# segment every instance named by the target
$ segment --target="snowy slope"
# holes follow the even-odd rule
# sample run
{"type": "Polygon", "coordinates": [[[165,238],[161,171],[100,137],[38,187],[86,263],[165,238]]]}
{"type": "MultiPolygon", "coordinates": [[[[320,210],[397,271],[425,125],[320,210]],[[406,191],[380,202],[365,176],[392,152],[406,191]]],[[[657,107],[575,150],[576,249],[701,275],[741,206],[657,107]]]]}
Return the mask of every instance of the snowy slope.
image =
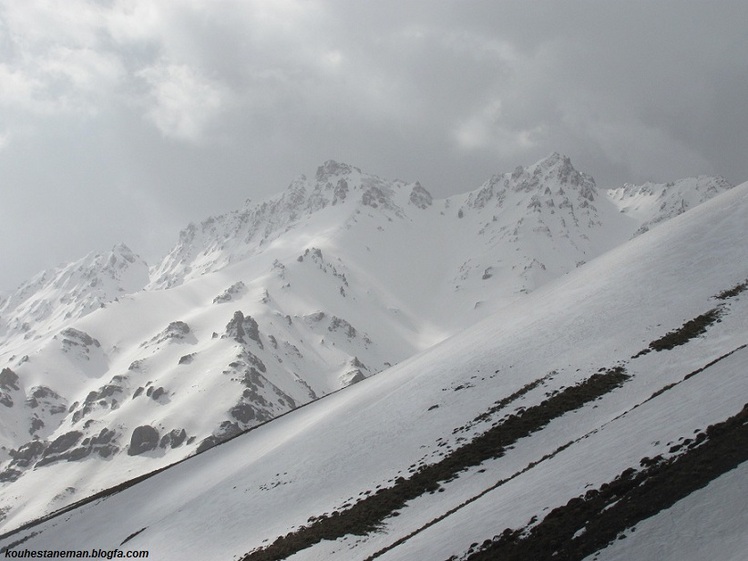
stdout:
{"type": "MultiPolygon", "coordinates": [[[[536,423],[533,430],[504,447],[500,454],[479,459],[437,484],[438,492],[420,494],[377,523],[379,529],[320,542],[299,551],[293,559],[364,559],[381,551],[380,559],[443,559],[460,556],[509,528],[531,533],[553,509],[610,482],[631,467],[635,471],[693,448],[684,441],[740,412],[748,400],[747,294],[748,248],[743,242],[748,222],[748,184],[744,184],[612,250],[566,276],[549,283],[470,328],[372,378],[307,405],[124,490],[3,538],[3,544],[32,549],[85,547],[147,549],[157,558],[238,558],[337,510],[343,511],[381,488],[396,488],[414,477],[420,466],[434,465],[515,417],[536,423]],[[616,367],[626,375],[604,391],[537,422],[531,416],[601,374],[603,378],[616,367]],[[666,348],[667,333],[679,333],[699,317],[704,327],[666,348]]],[[[683,533],[704,537],[693,546],[725,559],[736,558],[743,543],[730,516],[738,510],[733,501],[723,516],[683,517],[683,533]]],[[[658,543],[657,517],[631,531],[598,558],[650,558],[668,544],[658,543]]],[[[713,487],[717,497],[735,496],[743,490],[741,472],[729,471],[707,487],[662,513],[663,518],[707,500],[713,487]]],[[[41,508],[30,499],[25,507],[8,514],[7,526],[11,528],[41,508]]],[[[85,476],[78,464],[62,463],[57,475],[74,485],[85,476]]],[[[18,481],[32,489],[44,480],[39,468],[18,481]]],[[[141,458],[129,457],[123,468],[135,470],[141,458]]],[[[675,546],[666,552],[672,558],[680,550],[675,546]]],[[[586,534],[582,525],[574,539],[586,534]]]]}

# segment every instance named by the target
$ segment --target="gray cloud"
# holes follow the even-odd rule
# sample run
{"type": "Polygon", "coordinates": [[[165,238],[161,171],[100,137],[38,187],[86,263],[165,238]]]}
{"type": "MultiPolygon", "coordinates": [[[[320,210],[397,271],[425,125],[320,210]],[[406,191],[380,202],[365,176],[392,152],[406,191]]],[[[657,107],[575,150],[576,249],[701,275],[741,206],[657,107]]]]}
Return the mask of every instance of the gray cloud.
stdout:
{"type": "Polygon", "coordinates": [[[474,188],[494,173],[531,163],[557,149],[606,186],[628,181],[671,180],[693,174],[722,174],[735,183],[748,180],[748,161],[745,157],[748,116],[743,107],[748,84],[748,39],[742,27],[748,12],[745,1],[563,2],[351,2],[344,0],[219,1],[69,0],[65,12],[48,3],[0,1],[0,253],[4,258],[0,289],[8,289],[37,271],[123,241],[150,260],[166,251],[186,223],[239,206],[247,198],[258,199],[283,189],[297,173],[311,173],[326,158],[341,159],[378,175],[420,181],[440,197],[474,188]]]}

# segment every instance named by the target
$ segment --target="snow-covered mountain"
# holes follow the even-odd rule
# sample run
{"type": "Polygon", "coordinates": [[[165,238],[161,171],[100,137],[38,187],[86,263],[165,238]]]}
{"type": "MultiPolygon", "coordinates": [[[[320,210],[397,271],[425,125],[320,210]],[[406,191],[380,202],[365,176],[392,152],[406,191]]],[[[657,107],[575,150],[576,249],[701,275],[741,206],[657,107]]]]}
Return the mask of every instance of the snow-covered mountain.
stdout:
{"type": "Polygon", "coordinates": [[[636,218],[641,224],[637,233],[646,231],[655,225],[678,215],[731,188],[731,184],[722,178],[700,176],[695,178],[687,178],[664,184],[646,183],[642,185],[626,184],[620,188],[608,190],[608,195],[620,209],[623,213],[636,218]]]}
{"type": "MultiPolygon", "coordinates": [[[[104,492],[95,499],[2,537],[2,546],[23,550],[78,549],[147,550],[157,558],[310,559],[597,559],[740,559],[748,545],[744,504],[748,445],[748,346],[748,247],[744,242],[748,220],[748,182],[626,242],[564,276],[556,278],[468,328],[371,378],[315,401],[144,480],[104,492]]],[[[75,488],[103,471],[83,462],[60,462],[54,476],[75,488]]],[[[8,512],[10,528],[45,508],[27,491],[25,505],[8,512]]],[[[256,343],[254,327],[237,317],[225,335],[256,343]]],[[[42,467],[25,473],[17,482],[32,490],[48,480],[42,467]]],[[[120,466],[135,473],[143,457],[131,456],[120,466]]],[[[193,289],[173,299],[188,301],[193,289]]]]}
{"type": "Polygon", "coordinates": [[[93,253],[79,260],[39,274],[23,284],[14,292],[0,301],[0,345],[17,344],[19,336],[25,340],[38,339],[99,308],[123,295],[141,290],[149,281],[148,265],[124,245],[117,245],[110,252],[98,254],[93,253]]]}
{"type": "Polygon", "coordinates": [[[554,154],[534,165],[495,176],[474,191],[439,201],[418,183],[384,180],[345,164],[327,161],[311,180],[301,175],[282,194],[186,228],[169,254],[147,274],[147,265],[123,246],[40,275],[3,301],[0,316],[0,443],[4,461],[0,467],[2,524],[7,530],[124,481],[182,459],[315,400],[395,366],[480,322],[512,321],[532,293],[619,246],[645,230],[731,187],[718,177],[683,180],[672,185],[598,189],[592,177],[576,171],[567,157],[554,154]]]}

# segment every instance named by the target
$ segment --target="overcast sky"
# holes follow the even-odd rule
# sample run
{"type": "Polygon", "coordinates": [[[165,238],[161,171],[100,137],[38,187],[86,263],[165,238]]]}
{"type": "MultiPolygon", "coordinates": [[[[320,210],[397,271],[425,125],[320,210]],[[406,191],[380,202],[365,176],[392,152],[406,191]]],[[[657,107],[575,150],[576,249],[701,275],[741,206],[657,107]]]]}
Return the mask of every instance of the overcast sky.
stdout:
{"type": "Polygon", "coordinates": [[[179,230],[188,224],[283,190],[297,174],[312,174],[325,159],[337,159],[389,179],[418,180],[437,197],[474,189],[493,174],[529,164],[555,151],[569,155],[577,168],[593,175],[601,187],[651,180],[667,181],[698,174],[720,174],[735,184],[748,180],[748,1],[531,1],[245,0],[0,0],[0,291],[7,291],[37,272],[123,242],[152,263],[176,242],[179,230]]]}

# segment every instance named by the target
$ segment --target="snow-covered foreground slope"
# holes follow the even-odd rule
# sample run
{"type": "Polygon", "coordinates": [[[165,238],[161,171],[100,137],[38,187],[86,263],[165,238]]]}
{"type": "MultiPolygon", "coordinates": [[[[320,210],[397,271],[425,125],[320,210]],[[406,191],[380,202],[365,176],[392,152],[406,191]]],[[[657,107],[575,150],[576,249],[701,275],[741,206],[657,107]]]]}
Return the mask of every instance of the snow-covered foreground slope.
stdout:
{"type": "MultiPolygon", "coordinates": [[[[744,242],[748,220],[748,184],[744,184],[638,237],[439,344],[375,376],[298,409],[130,487],[4,537],[1,545],[25,549],[148,549],[158,559],[239,558],[254,550],[249,559],[284,558],[296,552],[292,559],[444,559],[500,544],[505,528],[538,544],[552,510],[568,504],[572,520],[582,506],[616,491],[602,511],[616,513],[642,485],[611,484],[641,475],[657,480],[647,469],[668,469],[668,458],[690,459],[717,441],[719,435],[705,429],[739,414],[748,401],[748,290],[748,247],[744,242]],[[329,537],[319,542],[318,530],[329,537]]],[[[680,515],[680,530],[692,537],[693,549],[721,559],[736,559],[744,543],[745,513],[735,505],[744,490],[744,464],[697,491],[669,490],[676,501],[651,518],[612,530],[621,539],[591,559],[674,558],[683,552],[678,544],[660,543],[664,521],[680,515]],[[711,499],[729,501],[723,515],[712,510],[704,517],[689,516],[685,508],[707,508],[711,499]]],[[[44,470],[36,469],[22,478],[28,505],[9,514],[8,527],[38,511],[31,489],[44,483],[44,470]]],[[[579,519],[563,543],[587,542],[593,535],[591,520],[579,519]]],[[[87,476],[76,463],[62,463],[57,473],[72,485],[87,476]]],[[[135,469],[142,458],[132,456],[123,469],[135,469]]],[[[743,438],[746,424],[738,424],[734,434],[743,438]]]]}

